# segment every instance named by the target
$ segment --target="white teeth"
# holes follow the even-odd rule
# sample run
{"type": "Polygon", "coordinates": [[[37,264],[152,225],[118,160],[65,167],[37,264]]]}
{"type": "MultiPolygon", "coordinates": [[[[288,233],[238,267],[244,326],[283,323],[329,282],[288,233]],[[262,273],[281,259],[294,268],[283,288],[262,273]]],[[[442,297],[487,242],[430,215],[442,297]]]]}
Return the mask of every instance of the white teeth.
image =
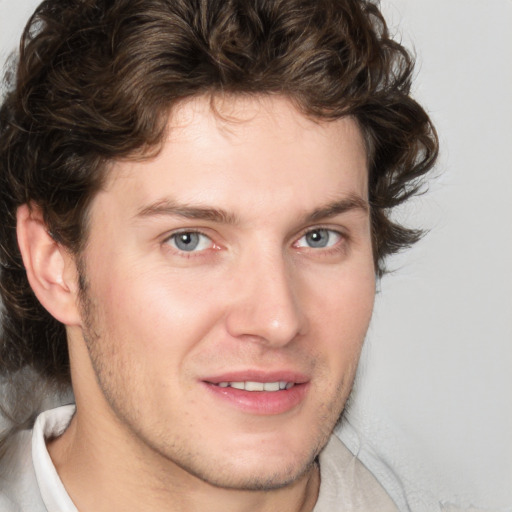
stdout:
{"type": "Polygon", "coordinates": [[[223,388],[230,387],[241,390],[250,391],[269,391],[271,392],[283,390],[287,390],[296,385],[292,382],[281,381],[271,382],[265,382],[265,383],[253,381],[238,381],[234,382],[220,382],[216,385],[223,388]]]}
{"type": "Polygon", "coordinates": [[[258,382],[249,381],[245,382],[245,390],[248,391],[263,391],[264,389],[264,383],[258,382]]]}
{"type": "Polygon", "coordinates": [[[279,382],[273,382],[269,383],[264,383],[263,385],[264,391],[279,391],[280,387],[279,386],[279,382]]]}

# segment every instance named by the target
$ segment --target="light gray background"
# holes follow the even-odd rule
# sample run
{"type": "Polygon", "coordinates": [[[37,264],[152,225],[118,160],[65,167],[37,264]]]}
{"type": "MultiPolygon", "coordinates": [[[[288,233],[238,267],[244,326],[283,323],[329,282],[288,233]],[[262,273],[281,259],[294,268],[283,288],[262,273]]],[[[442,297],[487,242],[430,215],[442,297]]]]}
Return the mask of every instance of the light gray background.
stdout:
{"type": "MultiPolygon", "coordinates": [[[[378,476],[404,511],[427,512],[452,508],[512,511],[512,166],[510,162],[512,139],[512,0],[383,0],[382,7],[395,35],[416,51],[418,63],[415,96],[428,108],[442,139],[438,176],[427,193],[397,214],[408,224],[430,229],[428,236],[414,248],[390,260],[389,266],[396,271],[382,280],[353,401],[340,435],[378,476]]],[[[16,45],[23,25],[38,1],[34,0],[0,0],[0,63],[16,45]]]]}

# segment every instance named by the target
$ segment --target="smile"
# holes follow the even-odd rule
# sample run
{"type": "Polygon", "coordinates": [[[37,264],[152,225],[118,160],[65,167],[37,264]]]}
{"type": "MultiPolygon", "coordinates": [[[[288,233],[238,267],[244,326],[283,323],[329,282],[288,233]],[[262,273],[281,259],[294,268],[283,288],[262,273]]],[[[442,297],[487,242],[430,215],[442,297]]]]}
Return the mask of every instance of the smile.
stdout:
{"type": "Polygon", "coordinates": [[[310,385],[309,379],[288,372],[290,375],[270,378],[256,375],[249,377],[255,380],[242,380],[243,376],[226,375],[221,379],[214,378],[201,381],[204,387],[219,403],[244,413],[260,415],[273,415],[282,414],[297,408],[306,398],[310,385]]]}
{"type": "Polygon", "coordinates": [[[293,382],[282,381],[270,382],[242,381],[234,381],[232,382],[220,382],[216,385],[222,388],[226,388],[229,387],[241,390],[249,391],[253,392],[254,391],[259,392],[263,391],[268,392],[273,392],[285,390],[288,390],[296,384],[293,382]]]}

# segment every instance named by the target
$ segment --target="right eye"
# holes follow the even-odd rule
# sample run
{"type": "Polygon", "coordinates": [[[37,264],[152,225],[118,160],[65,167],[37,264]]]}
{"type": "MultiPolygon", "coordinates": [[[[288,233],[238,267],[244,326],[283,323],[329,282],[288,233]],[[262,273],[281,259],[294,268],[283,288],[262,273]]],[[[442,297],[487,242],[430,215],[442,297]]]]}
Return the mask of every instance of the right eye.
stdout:
{"type": "Polygon", "coordinates": [[[213,242],[208,236],[196,231],[181,231],[170,236],[170,237],[165,241],[175,249],[182,252],[199,252],[213,247],[213,242]]]}

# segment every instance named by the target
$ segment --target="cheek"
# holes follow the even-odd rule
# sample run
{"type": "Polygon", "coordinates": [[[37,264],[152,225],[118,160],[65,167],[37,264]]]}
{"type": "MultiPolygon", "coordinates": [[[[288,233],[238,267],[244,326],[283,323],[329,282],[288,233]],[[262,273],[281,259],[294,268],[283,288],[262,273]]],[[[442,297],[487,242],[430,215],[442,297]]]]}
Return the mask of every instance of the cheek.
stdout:
{"type": "Polygon", "coordinates": [[[309,303],[317,322],[320,322],[324,329],[332,329],[339,332],[344,332],[346,336],[360,338],[366,331],[372,314],[375,294],[375,277],[373,271],[373,263],[359,268],[343,268],[339,272],[322,275],[317,274],[310,276],[303,292],[309,303]]]}
{"type": "Polygon", "coordinates": [[[375,280],[372,263],[366,267],[357,271],[348,269],[339,273],[335,278],[325,279],[320,287],[317,279],[315,286],[309,287],[308,294],[310,305],[312,328],[316,333],[317,347],[325,351],[326,359],[332,368],[337,367],[333,374],[342,375],[348,375],[355,372],[360,353],[372,315],[375,292],[375,280]]]}
{"type": "Polygon", "coordinates": [[[110,266],[111,272],[97,277],[95,290],[96,306],[100,319],[112,343],[123,343],[123,351],[137,352],[143,357],[177,353],[198,343],[215,322],[219,315],[214,306],[216,303],[214,295],[217,288],[211,281],[199,276],[193,276],[186,272],[155,269],[148,265],[123,263],[110,266]]]}

